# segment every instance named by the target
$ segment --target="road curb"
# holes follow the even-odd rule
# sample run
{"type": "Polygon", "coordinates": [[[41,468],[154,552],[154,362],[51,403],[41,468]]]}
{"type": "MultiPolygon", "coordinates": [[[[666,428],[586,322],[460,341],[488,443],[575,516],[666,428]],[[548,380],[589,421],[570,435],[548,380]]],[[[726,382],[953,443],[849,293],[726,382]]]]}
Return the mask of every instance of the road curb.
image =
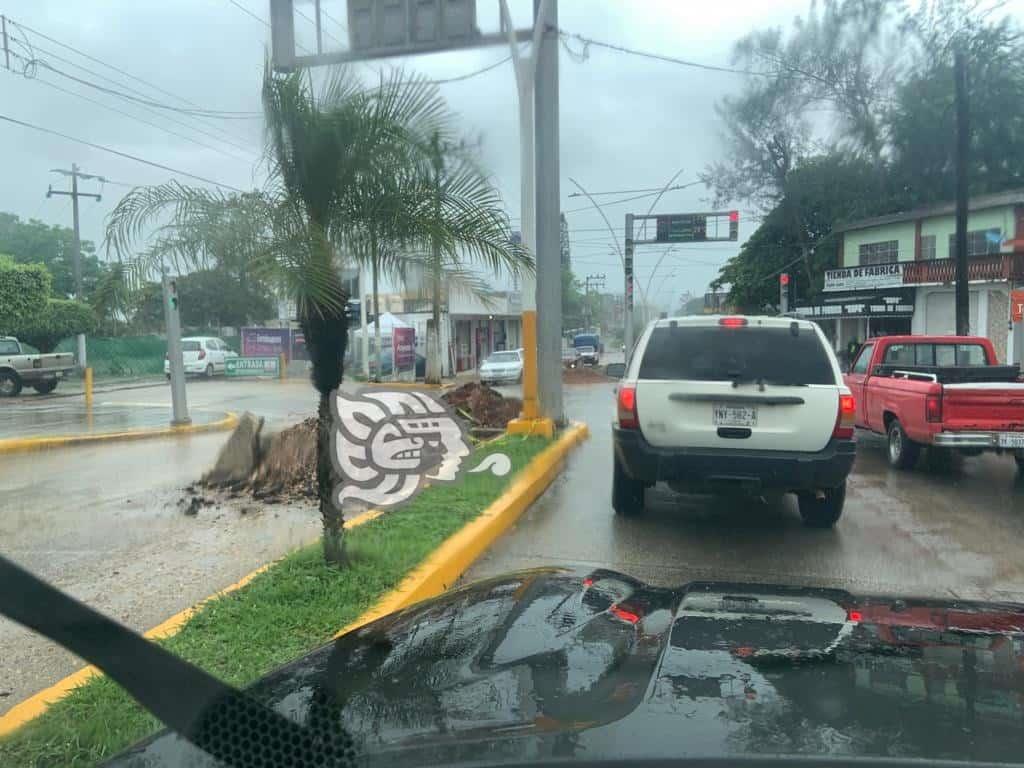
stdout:
{"type": "MultiPolygon", "coordinates": [[[[0,738],[5,737],[24,725],[45,713],[50,707],[76,688],[102,674],[95,666],[88,665],[22,701],[0,716],[0,738]]],[[[160,624],[143,633],[144,637],[153,640],[165,639],[178,633],[182,628],[206,603],[234,592],[249,584],[252,580],[279,562],[279,558],[248,573],[239,580],[188,608],[175,614],[160,624]]],[[[345,528],[350,529],[377,518],[384,512],[380,510],[370,510],[345,523],[345,528]]]]}
{"type": "Polygon", "coordinates": [[[90,434],[0,439],[0,454],[20,453],[102,442],[136,440],[158,437],[176,436],[233,429],[239,422],[238,416],[232,412],[226,412],[223,418],[210,423],[163,427],[159,428],[90,434]]]}
{"type": "Polygon", "coordinates": [[[570,451],[590,435],[586,424],[576,423],[566,429],[554,443],[532,459],[503,494],[477,517],[452,535],[392,591],[384,595],[376,605],[335,635],[340,636],[396,611],[437,595],[450,588],[494,541],[518,520],[521,515],[547,488],[557,475],[570,451]]]}

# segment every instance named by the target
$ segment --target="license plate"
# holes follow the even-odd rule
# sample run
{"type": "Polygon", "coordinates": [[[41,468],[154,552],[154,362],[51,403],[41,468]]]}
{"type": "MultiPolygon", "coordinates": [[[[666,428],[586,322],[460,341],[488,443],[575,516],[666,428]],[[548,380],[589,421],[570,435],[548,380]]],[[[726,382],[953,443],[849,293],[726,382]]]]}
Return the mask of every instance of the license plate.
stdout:
{"type": "Polygon", "coordinates": [[[713,423],[717,426],[728,426],[749,427],[756,426],[757,420],[757,407],[716,404],[713,407],[713,423]]]}
{"type": "Polygon", "coordinates": [[[1024,432],[1019,433],[998,433],[998,446],[1004,448],[1024,448],[1024,432]]]}

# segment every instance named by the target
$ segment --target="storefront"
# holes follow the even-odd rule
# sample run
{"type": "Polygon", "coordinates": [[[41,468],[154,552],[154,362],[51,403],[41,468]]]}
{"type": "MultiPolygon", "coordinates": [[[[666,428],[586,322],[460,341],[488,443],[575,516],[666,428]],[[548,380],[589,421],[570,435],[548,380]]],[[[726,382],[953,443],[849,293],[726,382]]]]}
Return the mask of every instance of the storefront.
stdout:
{"type": "Polygon", "coordinates": [[[817,322],[830,340],[838,353],[845,353],[855,341],[859,343],[872,336],[911,334],[915,308],[916,288],[888,288],[876,290],[835,291],[824,293],[813,303],[796,304],[791,314],[817,322]]]}

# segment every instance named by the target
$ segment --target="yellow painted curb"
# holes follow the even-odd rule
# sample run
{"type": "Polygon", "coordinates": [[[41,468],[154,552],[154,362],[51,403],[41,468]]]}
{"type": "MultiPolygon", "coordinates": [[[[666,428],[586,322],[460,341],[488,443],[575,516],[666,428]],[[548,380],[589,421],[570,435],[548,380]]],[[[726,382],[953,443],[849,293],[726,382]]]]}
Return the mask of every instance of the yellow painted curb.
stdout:
{"type": "Polygon", "coordinates": [[[450,588],[483,552],[520,517],[523,512],[537,499],[556,477],[563,462],[570,451],[590,435],[586,424],[574,424],[565,431],[556,442],[534,457],[502,495],[477,517],[451,536],[393,590],[385,595],[375,606],[337,633],[337,637],[396,611],[439,594],[450,588]]]}
{"type": "MultiPolygon", "coordinates": [[[[0,717],[0,738],[8,735],[23,725],[41,715],[53,704],[60,700],[75,688],[102,674],[96,667],[89,665],[64,678],[53,685],[31,696],[13,707],[0,717]]],[[[240,589],[248,584],[257,576],[267,570],[279,560],[275,560],[256,569],[229,586],[204,599],[195,605],[176,614],[144,633],[144,637],[153,640],[165,639],[178,633],[191,618],[209,601],[222,597],[240,589]]],[[[374,509],[344,523],[346,529],[355,528],[380,516],[384,511],[374,509]]]]}
{"type": "Polygon", "coordinates": [[[228,430],[237,426],[239,419],[235,413],[227,412],[223,418],[210,423],[163,427],[162,428],[60,436],[0,439],[0,454],[27,452],[101,442],[134,440],[228,430]]]}

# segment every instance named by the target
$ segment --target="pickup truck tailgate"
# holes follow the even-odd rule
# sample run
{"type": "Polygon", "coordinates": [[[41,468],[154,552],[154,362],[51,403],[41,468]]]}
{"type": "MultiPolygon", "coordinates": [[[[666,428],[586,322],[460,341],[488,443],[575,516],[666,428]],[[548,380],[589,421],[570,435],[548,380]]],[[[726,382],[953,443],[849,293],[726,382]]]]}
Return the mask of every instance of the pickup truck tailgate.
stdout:
{"type": "Polygon", "coordinates": [[[70,353],[52,353],[50,354],[43,354],[36,356],[32,359],[32,369],[45,371],[54,370],[64,370],[74,367],[74,356],[70,353]]]}
{"type": "Polygon", "coordinates": [[[1024,430],[1024,383],[991,382],[984,383],[944,384],[942,390],[942,417],[943,429],[952,431],[971,430],[1000,431],[1000,430],[1024,430]]]}

